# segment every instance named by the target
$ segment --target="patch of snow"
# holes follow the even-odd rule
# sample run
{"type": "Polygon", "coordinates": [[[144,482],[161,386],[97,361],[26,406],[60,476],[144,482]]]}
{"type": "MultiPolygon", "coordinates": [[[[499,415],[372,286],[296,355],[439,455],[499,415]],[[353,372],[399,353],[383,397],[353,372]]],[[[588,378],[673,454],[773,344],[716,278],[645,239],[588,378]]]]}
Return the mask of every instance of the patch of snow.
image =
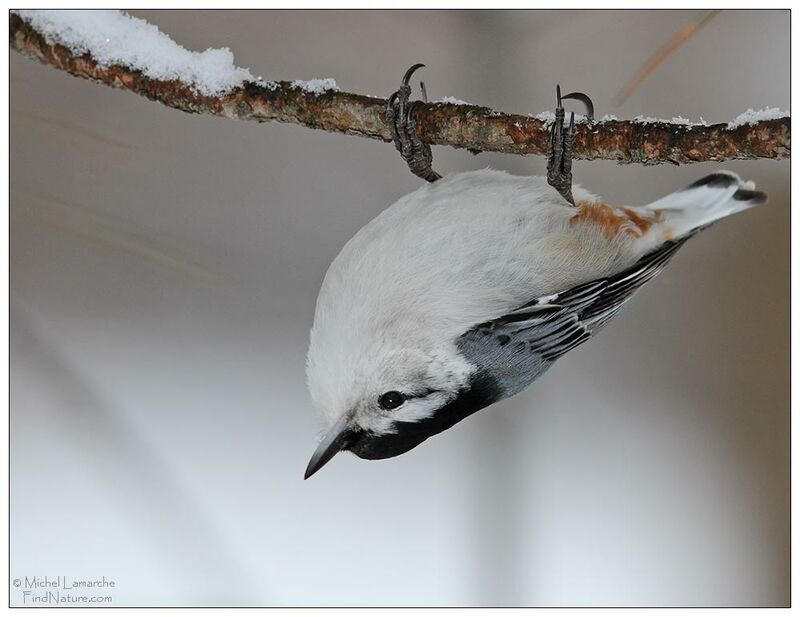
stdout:
{"type": "Polygon", "coordinates": [[[307,81],[297,80],[291,82],[291,87],[299,88],[307,92],[315,94],[321,94],[327,91],[339,91],[339,88],[336,82],[333,78],[316,78],[307,81]]]}
{"type": "Polygon", "coordinates": [[[140,72],[150,78],[161,80],[180,80],[205,95],[219,95],[240,86],[246,81],[259,82],[247,69],[235,66],[233,53],[227,48],[216,49],[210,48],[202,52],[191,52],[176,43],[154,25],[116,10],[16,10],[17,14],[43,35],[48,42],[61,44],[77,54],[90,53],[100,66],[121,65],[140,72]]]}
{"type": "Polygon", "coordinates": [[[749,109],[738,116],[726,125],[729,130],[747,124],[751,125],[766,120],[772,120],[787,117],[790,115],[788,111],[784,111],[777,108],[767,108],[756,111],[749,109]]]}
{"type": "Polygon", "coordinates": [[[539,120],[544,123],[544,128],[549,128],[555,121],[555,113],[551,111],[544,111],[530,117],[539,120]]]}
{"type": "Polygon", "coordinates": [[[441,103],[447,103],[457,105],[472,105],[472,104],[462,100],[456,98],[451,96],[446,96],[434,102],[441,103]]]}
{"type": "Polygon", "coordinates": [[[639,115],[631,119],[631,122],[642,124],[653,124],[657,123],[664,124],[668,124],[684,126],[707,126],[706,121],[701,117],[699,121],[696,122],[686,118],[679,116],[674,117],[670,119],[663,119],[647,116],[639,115]]]}
{"type": "MultiPolygon", "coordinates": [[[[544,128],[548,128],[556,121],[555,113],[551,111],[545,111],[535,115],[528,115],[531,117],[544,123],[544,128]]],[[[575,124],[588,123],[588,117],[581,114],[575,114],[575,124]]],[[[570,113],[565,113],[564,125],[569,124],[570,113]]]]}
{"type": "Polygon", "coordinates": [[[638,115],[631,119],[631,122],[636,123],[642,124],[661,123],[666,122],[666,121],[654,117],[638,115]]]}
{"type": "MultiPolygon", "coordinates": [[[[768,108],[758,111],[748,110],[726,125],[730,129],[735,128],[744,124],[754,124],[760,121],[784,118],[790,115],[788,111],[784,111],[777,108],[768,108]]],[[[668,124],[682,126],[709,126],[708,122],[702,117],[695,121],[679,116],[668,119],[661,119],[649,116],[638,115],[629,122],[640,124],[668,124]]],[[[556,119],[553,111],[546,111],[529,117],[542,121],[546,129],[550,127],[556,119]]],[[[615,115],[607,114],[594,122],[620,121],[615,115]]],[[[585,116],[576,115],[576,123],[587,122],[585,116]]]]}

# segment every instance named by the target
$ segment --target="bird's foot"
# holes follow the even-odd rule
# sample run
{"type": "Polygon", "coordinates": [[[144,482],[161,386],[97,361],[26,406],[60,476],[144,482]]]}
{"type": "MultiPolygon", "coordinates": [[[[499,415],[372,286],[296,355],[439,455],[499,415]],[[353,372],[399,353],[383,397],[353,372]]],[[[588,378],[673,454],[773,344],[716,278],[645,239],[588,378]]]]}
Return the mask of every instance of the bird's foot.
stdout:
{"type": "Polygon", "coordinates": [[[405,74],[399,89],[389,97],[385,115],[392,137],[395,146],[414,174],[429,182],[436,182],[441,176],[432,169],[432,155],[430,146],[421,141],[417,134],[415,122],[411,114],[414,107],[418,102],[409,102],[411,91],[409,83],[412,74],[418,69],[425,65],[416,63],[405,74]]]}
{"type": "Polygon", "coordinates": [[[574,113],[571,113],[569,127],[564,128],[565,111],[562,105],[562,99],[576,99],[582,101],[586,107],[589,122],[593,122],[594,107],[590,98],[583,93],[575,92],[562,96],[560,86],[557,86],[557,106],[555,112],[555,120],[551,129],[548,148],[547,165],[547,182],[553,187],[571,204],[574,205],[574,199],[572,193],[572,157],[574,134],[574,113]]]}

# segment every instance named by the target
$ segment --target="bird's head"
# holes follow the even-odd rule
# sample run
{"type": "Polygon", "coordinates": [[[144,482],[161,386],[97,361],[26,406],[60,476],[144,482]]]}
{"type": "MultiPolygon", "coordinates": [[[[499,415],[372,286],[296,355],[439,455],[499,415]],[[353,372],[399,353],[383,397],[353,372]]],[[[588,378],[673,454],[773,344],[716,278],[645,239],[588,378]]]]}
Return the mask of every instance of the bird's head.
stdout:
{"type": "Polygon", "coordinates": [[[314,401],[326,419],[327,430],[308,466],[305,477],[309,477],[339,452],[345,450],[365,459],[380,459],[394,457],[409,451],[431,436],[445,430],[472,413],[494,402],[498,397],[491,379],[479,373],[453,349],[447,347],[435,348],[401,346],[371,337],[368,345],[331,345],[313,332],[307,367],[308,385],[314,401]]]}

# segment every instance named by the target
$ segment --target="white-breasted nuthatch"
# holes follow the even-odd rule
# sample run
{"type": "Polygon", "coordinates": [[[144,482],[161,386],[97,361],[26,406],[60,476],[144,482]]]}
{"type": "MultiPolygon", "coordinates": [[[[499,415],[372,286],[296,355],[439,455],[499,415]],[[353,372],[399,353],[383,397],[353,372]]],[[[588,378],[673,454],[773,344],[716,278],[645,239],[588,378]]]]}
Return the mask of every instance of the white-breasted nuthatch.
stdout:
{"type": "Polygon", "coordinates": [[[578,186],[572,187],[571,170],[572,123],[564,130],[560,97],[552,130],[547,178],[513,176],[491,169],[440,177],[430,167],[430,149],[416,137],[408,102],[410,69],[400,90],[390,99],[387,115],[396,145],[414,172],[432,182],[397,201],[359,231],[332,262],[319,292],[307,361],[308,384],[312,398],[327,420],[328,430],[306,469],[306,479],[338,452],[347,449],[363,459],[380,459],[400,455],[477,411],[526,388],[564,354],[587,340],[612,318],[636,290],[658,273],[687,239],[716,220],[766,201],[766,195],[728,171],[711,174],[681,190],[640,208],[611,206],[578,186]]]}

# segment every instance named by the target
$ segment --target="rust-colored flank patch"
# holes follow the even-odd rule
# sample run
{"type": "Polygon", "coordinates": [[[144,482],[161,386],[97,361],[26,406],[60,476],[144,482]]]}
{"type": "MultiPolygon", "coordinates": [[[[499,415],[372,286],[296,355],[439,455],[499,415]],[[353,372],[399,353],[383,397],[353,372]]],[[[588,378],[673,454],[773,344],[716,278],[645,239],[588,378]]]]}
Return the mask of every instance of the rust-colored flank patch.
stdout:
{"type": "Polygon", "coordinates": [[[574,225],[578,222],[583,222],[599,226],[606,237],[611,239],[621,232],[638,238],[643,236],[659,218],[658,213],[654,212],[648,218],[648,214],[625,207],[616,207],[600,202],[593,202],[583,201],[576,204],[578,212],[570,218],[570,224],[574,225]]]}

